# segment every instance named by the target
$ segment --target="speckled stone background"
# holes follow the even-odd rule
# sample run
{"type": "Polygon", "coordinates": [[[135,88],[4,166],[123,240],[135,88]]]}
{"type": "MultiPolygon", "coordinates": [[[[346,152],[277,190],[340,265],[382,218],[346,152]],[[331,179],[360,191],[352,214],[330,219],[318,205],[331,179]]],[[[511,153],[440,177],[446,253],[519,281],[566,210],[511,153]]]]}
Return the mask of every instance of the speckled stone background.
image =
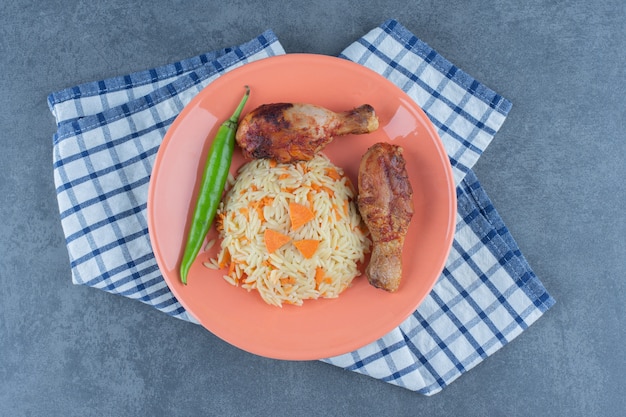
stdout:
{"type": "Polygon", "coordinates": [[[288,2],[258,1],[44,1],[13,0],[0,3],[0,375],[0,416],[294,416],[624,416],[626,379],[625,329],[626,235],[626,162],[626,4],[623,0],[558,2],[532,1],[299,1],[288,2]],[[253,356],[228,345],[200,327],[173,319],[143,304],[86,287],[73,286],[57,209],[52,174],[52,136],[56,128],[46,103],[46,94],[69,86],[157,66],[214,49],[244,42],[271,27],[288,52],[309,52],[333,55],[388,18],[395,18],[448,59],[513,102],[513,109],[501,130],[474,169],[537,275],[558,304],[513,342],[435,396],[428,397],[319,362],[284,362],[253,356]]]}

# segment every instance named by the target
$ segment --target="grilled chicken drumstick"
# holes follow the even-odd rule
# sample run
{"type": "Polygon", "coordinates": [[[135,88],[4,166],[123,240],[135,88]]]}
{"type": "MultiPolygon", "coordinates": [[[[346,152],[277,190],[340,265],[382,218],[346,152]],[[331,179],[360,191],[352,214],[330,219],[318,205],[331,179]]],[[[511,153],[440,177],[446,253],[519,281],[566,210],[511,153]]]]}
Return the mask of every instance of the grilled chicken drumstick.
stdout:
{"type": "Polygon", "coordinates": [[[371,285],[393,293],[398,289],[402,275],[402,251],[406,234],[414,211],[412,196],[413,192],[406,170],[401,147],[387,143],[377,143],[368,149],[361,159],[358,176],[358,205],[361,215],[371,234],[373,245],[370,261],[365,272],[371,285]]]}
{"type": "Polygon", "coordinates": [[[337,113],[316,105],[295,103],[274,103],[262,105],[249,113],[240,121],[236,136],[236,140],[246,158],[259,159],[273,159],[281,163],[285,163],[309,160],[337,136],[349,134],[360,134],[372,132],[378,128],[378,120],[372,107],[366,104],[351,110],[337,113]]]}

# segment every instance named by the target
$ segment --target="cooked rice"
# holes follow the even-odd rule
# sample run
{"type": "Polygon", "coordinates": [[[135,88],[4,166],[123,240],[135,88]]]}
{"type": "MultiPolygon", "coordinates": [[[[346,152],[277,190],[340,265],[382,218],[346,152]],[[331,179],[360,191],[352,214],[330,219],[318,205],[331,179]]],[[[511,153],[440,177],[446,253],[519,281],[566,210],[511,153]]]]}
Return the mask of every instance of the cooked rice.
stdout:
{"type": "Polygon", "coordinates": [[[356,204],[356,193],[349,179],[323,155],[318,155],[311,161],[292,164],[278,164],[268,160],[254,160],[241,167],[236,179],[222,201],[217,216],[217,225],[222,240],[218,256],[211,260],[212,268],[225,268],[229,271],[223,278],[233,285],[238,285],[250,291],[256,289],[266,303],[280,307],[284,303],[302,305],[304,299],[335,298],[350,285],[353,279],[361,274],[359,268],[370,249],[371,243],[367,229],[362,223],[356,204]],[[293,202],[306,206],[315,213],[315,218],[296,230],[291,229],[289,205],[293,202]],[[289,236],[292,240],[270,255],[264,242],[264,232],[268,228],[289,236]],[[292,243],[304,239],[312,239],[321,241],[313,257],[306,259],[292,243]]]}

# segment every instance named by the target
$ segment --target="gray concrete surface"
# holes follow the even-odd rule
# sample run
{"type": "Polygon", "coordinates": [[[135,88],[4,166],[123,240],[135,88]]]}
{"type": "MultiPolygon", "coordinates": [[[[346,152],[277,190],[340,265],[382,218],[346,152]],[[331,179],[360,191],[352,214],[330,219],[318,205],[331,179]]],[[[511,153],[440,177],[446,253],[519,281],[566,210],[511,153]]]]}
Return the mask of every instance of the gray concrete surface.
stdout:
{"type": "Polygon", "coordinates": [[[532,1],[306,1],[280,2],[262,1],[45,1],[13,0],[0,3],[0,416],[267,416],[307,415],[327,416],[624,416],[625,410],[626,336],[625,332],[626,222],[623,206],[626,201],[626,126],[626,8],[624,0],[554,2],[532,1]],[[57,211],[52,175],[52,135],[56,127],[46,105],[46,94],[68,86],[152,67],[252,38],[269,27],[275,31],[287,51],[333,54],[392,16],[458,66],[514,102],[513,109],[505,125],[474,169],[534,270],[558,304],[516,340],[431,398],[319,362],[280,362],[240,352],[199,327],[173,319],[138,302],[71,284],[68,261],[57,211]]]}

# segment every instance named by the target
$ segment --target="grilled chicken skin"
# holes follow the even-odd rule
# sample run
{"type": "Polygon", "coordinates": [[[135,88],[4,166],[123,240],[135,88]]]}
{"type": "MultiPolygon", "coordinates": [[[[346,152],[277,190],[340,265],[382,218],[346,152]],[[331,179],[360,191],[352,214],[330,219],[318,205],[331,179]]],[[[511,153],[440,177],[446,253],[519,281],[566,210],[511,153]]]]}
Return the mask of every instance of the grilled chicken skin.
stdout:
{"type": "Polygon", "coordinates": [[[245,157],[249,159],[273,159],[281,163],[285,163],[310,160],[337,136],[349,134],[359,134],[370,133],[378,128],[378,119],[372,106],[366,104],[351,110],[337,113],[316,105],[296,103],[275,103],[261,105],[247,114],[240,122],[236,134],[236,141],[241,148],[245,157]]]}
{"type": "Polygon", "coordinates": [[[392,293],[398,290],[402,276],[402,251],[405,239],[414,210],[412,197],[413,193],[405,166],[406,164],[401,147],[387,143],[377,143],[368,149],[361,159],[358,175],[358,207],[361,215],[371,234],[373,245],[370,261],[365,271],[369,284],[392,293]]]}

